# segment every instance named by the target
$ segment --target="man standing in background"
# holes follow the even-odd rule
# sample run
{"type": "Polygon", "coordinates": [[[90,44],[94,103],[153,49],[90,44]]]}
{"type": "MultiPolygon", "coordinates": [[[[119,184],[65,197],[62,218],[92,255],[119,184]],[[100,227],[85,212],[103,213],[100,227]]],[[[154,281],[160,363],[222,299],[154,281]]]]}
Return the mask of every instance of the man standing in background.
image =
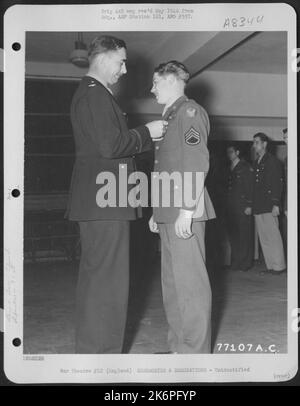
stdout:
{"type": "Polygon", "coordinates": [[[90,65],[88,73],[82,80],[73,98],[71,108],[71,117],[76,149],[76,158],[73,171],[67,216],[71,220],[79,222],[81,243],[81,255],[76,302],[76,337],[75,344],[77,353],[121,353],[127,313],[129,278],[129,220],[137,219],[137,210],[131,207],[98,207],[96,197],[99,185],[95,182],[99,173],[107,171],[113,174],[116,180],[116,190],[119,191],[119,166],[127,167],[128,176],[135,171],[133,155],[152,149],[152,138],[161,138],[164,129],[162,120],[158,120],[131,130],[128,129],[126,119],[109,87],[117,82],[126,72],[126,45],[122,40],[109,36],[99,36],[91,44],[89,50],[89,59],[90,65]]]}
{"type": "Polygon", "coordinates": [[[274,274],[278,275],[286,271],[286,267],[283,244],[279,228],[279,224],[278,217],[280,213],[280,203],[282,195],[283,185],[283,175],[280,161],[274,156],[267,151],[267,147],[269,140],[267,136],[263,133],[258,133],[254,135],[253,147],[258,157],[254,164],[254,189],[253,212],[260,242],[262,249],[268,273],[274,274]]]}
{"type": "Polygon", "coordinates": [[[247,271],[252,267],[253,263],[254,245],[252,208],[253,200],[253,169],[244,159],[240,158],[240,151],[236,145],[232,144],[227,147],[227,156],[230,162],[230,166],[227,177],[226,192],[226,213],[227,227],[231,248],[231,269],[236,270],[247,271]]]}

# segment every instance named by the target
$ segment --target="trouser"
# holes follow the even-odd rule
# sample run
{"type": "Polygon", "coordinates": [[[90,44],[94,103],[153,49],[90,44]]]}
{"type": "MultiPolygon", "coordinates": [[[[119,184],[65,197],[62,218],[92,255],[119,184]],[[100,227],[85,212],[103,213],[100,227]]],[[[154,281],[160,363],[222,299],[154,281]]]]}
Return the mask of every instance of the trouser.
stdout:
{"type": "Polygon", "coordinates": [[[280,271],[285,269],[286,267],[283,244],[280,232],[279,227],[278,217],[273,216],[272,213],[265,213],[261,214],[254,215],[258,234],[264,257],[267,269],[276,271],[280,271]]]}
{"type": "Polygon", "coordinates": [[[159,224],[159,228],[162,245],[162,289],[164,306],[169,327],[168,336],[169,347],[172,352],[185,353],[210,353],[211,349],[211,290],[205,263],[205,222],[194,222],[192,225],[193,236],[187,240],[178,238],[175,233],[174,224],[159,224]]]}
{"type": "Polygon", "coordinates": [[[227,218],[227,227],[231,248],[231,268],[238,270],[244,270],[249,269],[253,265],[254,249],[253,221],[253,217],[237,211],[229,211],[227,218]]]}
{"type": "Polygon", "coordinates": [[[86,222],[79,222],[81,242],[81,255],[76,300],[76,318],[75,349],[76,353],[122,353],[122,348],[126,321],[129,285],[129,221],[88,221],[86,222]]]}
{"type": "Polygon", "coordinates": [[[281,223],[281,234],[283,239],[284,249],[285,255],[287,259],[287,216],[284,214],[282,214],[281,223]]]}

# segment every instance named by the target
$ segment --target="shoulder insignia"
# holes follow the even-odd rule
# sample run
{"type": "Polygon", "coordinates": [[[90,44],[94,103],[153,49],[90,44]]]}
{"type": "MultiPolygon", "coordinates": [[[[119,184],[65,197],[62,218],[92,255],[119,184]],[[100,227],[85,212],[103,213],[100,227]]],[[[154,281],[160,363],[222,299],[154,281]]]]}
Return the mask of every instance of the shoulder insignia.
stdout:
{"type": "Polygon", "coordinates": [[[186,111],[186,115],[191,118],[195,117],[196,113],[196,109],[193,107],[188,107],[186,111]]]}
{"type": "Polygon", "coordinates": [[[195,145],[199,144],[201,139],[200,136],[200,132],[199,132],[193,127],[191,127],[184,135],[186,144],[191,145],[195,145]]]}

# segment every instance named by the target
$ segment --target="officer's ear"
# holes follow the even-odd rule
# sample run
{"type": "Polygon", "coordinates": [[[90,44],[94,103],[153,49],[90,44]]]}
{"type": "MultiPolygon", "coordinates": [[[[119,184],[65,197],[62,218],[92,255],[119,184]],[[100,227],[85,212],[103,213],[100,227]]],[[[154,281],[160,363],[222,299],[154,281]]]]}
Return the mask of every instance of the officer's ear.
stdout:
{"type": "Polygon", "coordinates": [[[100,67],[104,65],[107,59],[107,54],[104,52],[97,54],[96,56],[94,62],[96,66],[100,67]]]}

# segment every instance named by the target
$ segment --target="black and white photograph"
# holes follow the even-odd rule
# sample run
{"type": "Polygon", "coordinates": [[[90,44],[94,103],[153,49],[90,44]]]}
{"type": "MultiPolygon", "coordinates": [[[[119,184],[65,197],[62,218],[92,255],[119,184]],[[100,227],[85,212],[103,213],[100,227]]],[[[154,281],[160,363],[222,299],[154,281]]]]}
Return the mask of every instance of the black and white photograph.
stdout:
{"type": "MultiPolygon", "coordinates": [[[[21,380],[15,364],[9,360],[17,350],[23,367],[32,369],[33,379],[48,381],[157,381],[162,380],[235,381],[235,374],[249,381],[261,370],[262,379],[287,380],[297,372],[296,348],[297,341],[291,325],[295,317],[297,268],[296,199],[296,118],[295,75],[291,68],[290,51],[295,44],[295,17],[289,5],[243,6],[224,13],[224,8],[209,30],[209,17],[215,5],[203,15],[200,5],[130,5],[98,5],[96,18],[94,6],[74,6],[74,21],[70,23],[72,7],[56,8],[57,19],[51,30],[49,21],[43,30],[35,18],[57,6],[41,6],[29,24],[27,5],[10,11],[26,15],[22,39],[14,41],[6,62],[21,70],[12,86],[7,81],[5,97],[11,99],[20,88],[24,97],[15,102],[18,114],[5,113],[5,160],[15,168],[6,178],[7,209],[6,232],[12,234],[5,249],[7,324],[11,330],[6,342],[9,368],[21,380]],[[43,377],[38,376],[45,362],[53,371],[43,377]],[[270,361],[276,364],[265,372],[260,369],[270,361]],[[19,239],[11,232],[16,226],[23,237],[19,239]],[[167,369],[159,375],[150,369],[159,367],[167,369]],[[275,15],[271,27],[268,12],[275,15]],[[18,262],[14,261],[14,252],[20,253],[18,262]],[[197,13],[206,21],[202,26],[197,13]],[[6,153],[14,147],[16,155],[6,153]]],[[[12,32],[6,25],[8,44],[12,32]]]]}

